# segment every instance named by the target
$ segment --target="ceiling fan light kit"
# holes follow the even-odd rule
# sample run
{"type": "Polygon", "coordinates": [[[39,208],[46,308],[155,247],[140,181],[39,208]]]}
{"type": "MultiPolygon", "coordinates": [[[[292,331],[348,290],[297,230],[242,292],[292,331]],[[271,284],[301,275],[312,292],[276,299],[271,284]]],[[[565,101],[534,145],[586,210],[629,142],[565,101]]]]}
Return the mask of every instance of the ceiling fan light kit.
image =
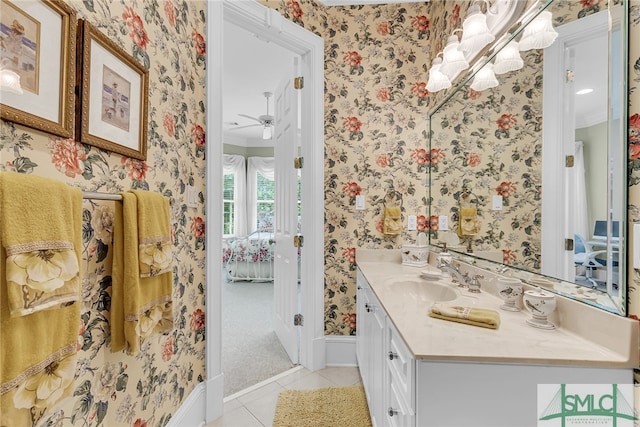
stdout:
{"type": "Polygon", "coordinates": [[[256,124],[242,126],[233,128],[232,130],[236,130],[246,128],[248,127],[263,126],[262,140],[267,140],[272,139],[273,133],[273,129],[275,117],[269,114],[269,99],[272,95],[272,92],[264,92],[263,95],[265,96],[267,105],[267,113],[258,117],[258,118],[243,114],[238,115],[259,122],[256,124]]]}

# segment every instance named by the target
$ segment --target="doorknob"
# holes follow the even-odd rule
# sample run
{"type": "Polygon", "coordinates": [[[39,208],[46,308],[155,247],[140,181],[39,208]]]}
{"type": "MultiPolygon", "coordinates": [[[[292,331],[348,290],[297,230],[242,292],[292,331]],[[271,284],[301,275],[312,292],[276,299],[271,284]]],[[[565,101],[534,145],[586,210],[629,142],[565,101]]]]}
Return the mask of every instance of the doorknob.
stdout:
{"type": "Polygon", "coordinates": [[[273,239],[269,239],[268,242],[270,244],[274,244],[277,242],[273,239]]]}

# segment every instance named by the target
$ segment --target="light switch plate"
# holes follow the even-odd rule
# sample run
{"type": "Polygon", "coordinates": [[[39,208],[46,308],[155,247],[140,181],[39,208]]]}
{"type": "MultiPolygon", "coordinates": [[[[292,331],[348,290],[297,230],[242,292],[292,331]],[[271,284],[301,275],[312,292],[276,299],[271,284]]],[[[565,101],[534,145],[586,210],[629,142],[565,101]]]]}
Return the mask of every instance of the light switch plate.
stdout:
{"type": "Polygon", "coordinates": [[[498,195],[494,195],[492,199],[492,210],[502,210],[503,203],[503,199],[502,196],[498,195]]]}
{"type": "Polygon", "coordinates": [[[357,195],[355,198],[355,202],[356,210],[364,210],[365,208],[365,197],[362,195],[357,195]]]}
{"type": "Polygon", "coordinates": [[[444,231],[448,230],[448,216],[444,215],[440,215],[438,218],[438,229],[442,231],[444,231]]]}
{"type": "Polygon", "coordinates": [[[417,219],[416,215],[409,215],[408,217],[407,230],[410,231],[415,231],[417,228],[417,219]]]}
{"type": "Polygon", "coordinates": [[[188,186],[187,189],[187,206],[193,208],[197,208],[198,206],[197,196],[197,192],[196,188],[192,186],[188,186]]]}

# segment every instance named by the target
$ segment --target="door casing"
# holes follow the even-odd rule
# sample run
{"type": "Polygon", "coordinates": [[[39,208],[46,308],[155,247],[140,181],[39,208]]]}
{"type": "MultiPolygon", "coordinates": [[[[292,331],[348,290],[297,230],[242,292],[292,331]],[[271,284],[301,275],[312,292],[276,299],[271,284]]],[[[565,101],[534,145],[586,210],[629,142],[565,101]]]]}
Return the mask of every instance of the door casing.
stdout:
{"type": "Polygon", "coordinates": [[[300,364],[312,371],[325,367],[324,304],[324,250],[323,246],[324,226],[324,94],[324,42],[320,37],[286,19],[276,11],[254,1],[208,0],[207,7],[208,70],[207,75],[207,116],[206,217],[209,226],[206,238],[206,331],[206,422],[210,422],[222,415],[223,405],[223,376],[221,358],[222,304],[221,300],[222,254],[221,246],[222,232],[222,164],[223,118],[222,109],[224,22],[230,22],[299,55],[305,95],[301,104],[301,153],[305,160],[302,172],[302,232],[304,243],[301,265],[301,311],[304,316],[304,322],[300,332],[300,364]]]}

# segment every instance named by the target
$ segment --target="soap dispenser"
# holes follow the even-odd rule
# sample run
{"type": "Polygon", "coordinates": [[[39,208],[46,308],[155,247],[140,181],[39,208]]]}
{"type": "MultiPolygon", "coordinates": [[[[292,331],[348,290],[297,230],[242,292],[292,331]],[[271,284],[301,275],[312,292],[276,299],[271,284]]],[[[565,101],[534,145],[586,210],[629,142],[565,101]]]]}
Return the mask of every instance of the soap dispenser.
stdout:
{"type": "Polygon", "coordinates": [[[452,258],[451,254],[447,251],[447,243],[443,241],[443,248],[441,252],[436,256],[437,264],[440,265],[446,263],[448,264],[452,262],[452,258]]]}

